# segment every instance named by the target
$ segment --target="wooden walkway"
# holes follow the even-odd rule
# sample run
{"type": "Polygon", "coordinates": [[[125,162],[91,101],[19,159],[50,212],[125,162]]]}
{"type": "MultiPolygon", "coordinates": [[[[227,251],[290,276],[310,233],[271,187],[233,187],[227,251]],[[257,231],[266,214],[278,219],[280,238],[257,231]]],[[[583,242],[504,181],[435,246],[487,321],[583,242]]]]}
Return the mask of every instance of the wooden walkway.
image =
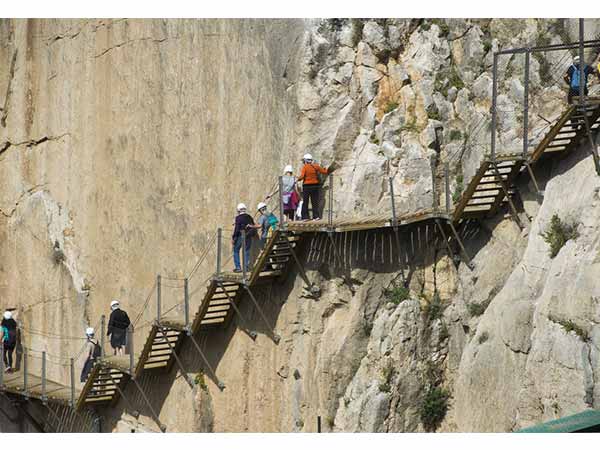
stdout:
{"type": "MultiPolygon", "coordinates": [[[[547,155],[561,155],[572,151],[587,134],[586,116],[591,133],[597,132],[600,125],[600,99],[592,101],[585,110],[572,105],[561,115],[541,142],[528,154],[500,154],[494,158],[486,157],[470,181],[456,205],[444,212],[437,209],[427,209],[393,218],[387,213],[351,219],[337,219],[287,223],[284,229],[274,232],[267,241],[252,270],[245,274],[230,272],[215,273],[208,282],[203,298],[195,314],[165,315],[152,324],[142,346],[134,356],[106,356],[99,359],[82,389],[76,391],[76,411],[91,405],[114,405],[123,394],[126,384],[132,380],[137,384],[136,380],[146,370],[169,371],[173,364],[180,364],[178,353],[184,340],[189,338],[200,353],[200,348],[193,337],[197,333],[227,327],[242,301],[252,301],[260,309],[251,291],[252,287],[282,279],[290,270],[290,265],[296,258],[300,274],[308,284],[307,278],[297,257],[296,250],[304,233],[336,233],[393,227],[401,231],[402,227],[417,223],[434,222],[439,228],[441,221],[449,225],[456,239],[459,239],[454,226],[466,219],[491,217],[507,202],[514,208],[510,198],[516,193],[514,184],[520,173],[527,172],[532,175],[531,166],[547,155]]],[[[26,391],[22,375],[18,372],[4,376],[4,388],[8,393],[55,402],[69,403],[71,399],[71,387],[47,380],[47,399],[43,398],[41,390],[42,380],[33,374],[29,377],[26,391]]],[[[449,248],[447,236],[440,229],[449,248]]]]}

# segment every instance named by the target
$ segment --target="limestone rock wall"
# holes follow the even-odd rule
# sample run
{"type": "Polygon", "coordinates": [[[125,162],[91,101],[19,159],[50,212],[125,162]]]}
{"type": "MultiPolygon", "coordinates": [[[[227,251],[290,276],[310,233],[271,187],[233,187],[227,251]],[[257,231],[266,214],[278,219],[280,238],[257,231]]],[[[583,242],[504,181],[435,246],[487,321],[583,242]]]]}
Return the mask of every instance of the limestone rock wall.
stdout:
{"type": "MultiPolygon", "coordinates": [[[[450,163],[452,196],[458,196],[488,150],[492,53],[499,48],[576,40],[573,20],[132,20],[0,20],[0,224],[0,307],[17,307],[26,346],[51,352],[50,376],[68,381],[67,358],[77,354],[85,325],[96,325],[115,296],[134,317],[143,309],[157,273],[165,275],[164,306],[175,306],[182,297],[178,278],[187,274],[220,225],[228,228],[239,200],[252,206],[268,193],[282,167],[309,151],[321,162],[337,162],[334,210],[337,217],[386,211],[391,207],[388,179],[392,176],[399,210],[406,213],[444,202],[442,164],[450,163]]],[[[200,342],[226,388],[222,393],[190,345],[181,351],[187,374],[198,383],[192,389],[175,367],[169,375],[147,374],[140,380],[169,431],[315,431],[318,415],[327,431],[424,431],[419,409],[426,391],[436,385],[450,392],[449,409],[439,431],[506,431],[596,406],[597,362],[595,290],[597,182],[585,146],[564,161],[537,169],[546,194],[540,199],[525,181],[520,187],[524,231],[503,215],[463,229],[475,270],[454,262],[439,241],[430,243],[402,274],[398,267],[338,266],[329,260],[310,259],[315,241],[308,240],[303,251],[310,276],[323,290],[319,301],[304,296],[301,279],[292,272],[281,285],[261,288],[255,293],[267,316],[268,325],[250,302],[243,303],[244,321],[259,336],[254,342],[241,322],[200,342]],[[553,260],[540,236],[554,213],[577,219],[580,238],[570,241],[553,260]],[[411,279],[407,298],[395,303],[387,292],[405,276],[411,279]],[[588,340],[564,329],[569,320],[587,332],[588,340]],[[270,327],[283,337],[278,346],[269,338],[270,327]]],[[[565,95],[559,80],[569,58],[547,54],[532,60],[531,140],[534,144],[547,123],[561,111],[565,95]]],[[[519,60],[500,61],[498,146],[501,152],[521,151],[523,86],[519,60]]],[[[105,429],[116,431],[157,431],[140,395],[130,385],[127,396],[140,412],[138,419],[123,400],[105,416],[105,429]]],[[[211,261],[201,266],[192,286],[192,305],[199,303],[203,280],[213,271],[211,261]]],[[[598,22],[586,20],[587,38],[597,34],[598,22]]],[[[151,306],[141,319],[142,325],[153,318],[151,306]]]]}

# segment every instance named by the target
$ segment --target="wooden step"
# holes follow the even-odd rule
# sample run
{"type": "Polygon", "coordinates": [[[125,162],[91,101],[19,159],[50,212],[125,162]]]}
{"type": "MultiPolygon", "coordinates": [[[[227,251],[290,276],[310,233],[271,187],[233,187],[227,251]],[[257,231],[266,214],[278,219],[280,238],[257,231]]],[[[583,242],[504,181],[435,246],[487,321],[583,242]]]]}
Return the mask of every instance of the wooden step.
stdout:
{"type": "Polygon", "coordinates": [[[212,318],[210,319],[203,319],[200,323],[201,325],[218,324],[224,322],[224,318],[218,318],[216,319],[212,318]]]}
{"type": "Polygon", "coordinates": [[[226,312],[220,311],[221,312],[209,313],[205,313],[204,318],[205,319],[210,319],[215,318],[224,317],[228,314],[226,312]]]}
{"type": "Polygon", "coordinates": [[[226,311],[230,309],[230,307],[229,303],[224,305],[210,306],[209,304],[209,309],[208,307],[207,312],[211,313],[212,312],[222,311],[226,311]]]}

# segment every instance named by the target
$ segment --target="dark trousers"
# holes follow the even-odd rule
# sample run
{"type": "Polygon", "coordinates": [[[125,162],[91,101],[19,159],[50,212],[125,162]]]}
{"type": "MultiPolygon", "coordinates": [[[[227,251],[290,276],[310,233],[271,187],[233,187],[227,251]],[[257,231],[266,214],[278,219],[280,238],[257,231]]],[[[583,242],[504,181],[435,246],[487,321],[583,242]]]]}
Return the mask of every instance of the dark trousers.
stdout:
{"type": "Polygon", "coordinates": [[[4,349],[3,356],[4,364],[6,368],[10,367],[13,368],[13,353],[15,348],[14,344],[13,346],[9,346],[5,344],[3,348],[4,349]]]}
{"type": "Polygon", "coordinates": [[[285,209],[284,211],[284,215],[292,221],[294,220],[295,214],[296,209],[285,209]]]}
{"type": "MultiPolygon", "coordinates": [[[[570,88],[568,94],[568,103],[571,104],[574,96],[579,96],[579,88],[570,88]]],[[[584,95],[588,95],[588,87],[586,86],[584,90],[584,95]]]]}
{"type": "MultiPolygon", "coordinates": [[[[234,265],[237,270],[241,270],[240,251],[243,245],[243,239],[240,234],[236,239],[234,243],[233,249],[233,253],[234,265]]],[[[250,255],[250,251],[252,243],[252,238],[247,236],[246,237],[246,245],[244,250],[245,266],[244,270],[248,270],[250,255]]]]}
{"type": "Polygon", "coordinates": [[[301,215],[303,220],[309,219],[308,208],[309,200],[310,200],[312,209],[312,213],[313,219],[320,219],[320,199],[321,185],[317,184],[315,185],[303,185],[302,190],[303,200],[302,211],[301,215]]]}

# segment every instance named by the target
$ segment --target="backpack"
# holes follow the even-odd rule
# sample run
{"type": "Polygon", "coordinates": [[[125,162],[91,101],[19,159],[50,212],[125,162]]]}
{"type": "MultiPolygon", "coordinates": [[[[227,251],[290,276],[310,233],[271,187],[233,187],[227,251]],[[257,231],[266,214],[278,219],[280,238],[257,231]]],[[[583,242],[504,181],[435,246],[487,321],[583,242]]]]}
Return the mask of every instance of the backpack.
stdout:
{"type": "Polygon", "coordinates": [[[314,170],[316,174],[318,181],[318,182],[321,186],[324,182],[325,180],[325,175],[323,174],[314,167],[313,163],[310,164],[314,170]]]}
{"type": "Polygon", "coordinates": [[[276,216],[272,213],[270,213],[268,217],[268,222],[272,230],[275,231],[279,222],[279,221],[276,216]]]}
{"type": "Polygon", "coordinates": [[[93,359],[97,359],[101,357],[102,351],[101,347],[98,343],[98,342],[91,341],[94,345],[92,356],[93,359]]]}
{"type": "MultiPolygon", "coordinates": [[[[570,66],[574,68],[573,72],[571,76],[571,80],[570,87],[573,89],[579,89],[580,85],[580,72],[579,68],[574,65],[570,66]]],[[[584,70],[585,72],[585,67],[584,66],[584,70]]],[[[585,73],[584,72],[584,75],[585,77],[585,73]]]]}
{"type": "Polygon", "coordinates": [[[3,336],[3,344],[8,345],[14,345],[16,342],[16,330],[12,329],[8,329],[8,327],[4,326],[2,326],[3,336]]]}

